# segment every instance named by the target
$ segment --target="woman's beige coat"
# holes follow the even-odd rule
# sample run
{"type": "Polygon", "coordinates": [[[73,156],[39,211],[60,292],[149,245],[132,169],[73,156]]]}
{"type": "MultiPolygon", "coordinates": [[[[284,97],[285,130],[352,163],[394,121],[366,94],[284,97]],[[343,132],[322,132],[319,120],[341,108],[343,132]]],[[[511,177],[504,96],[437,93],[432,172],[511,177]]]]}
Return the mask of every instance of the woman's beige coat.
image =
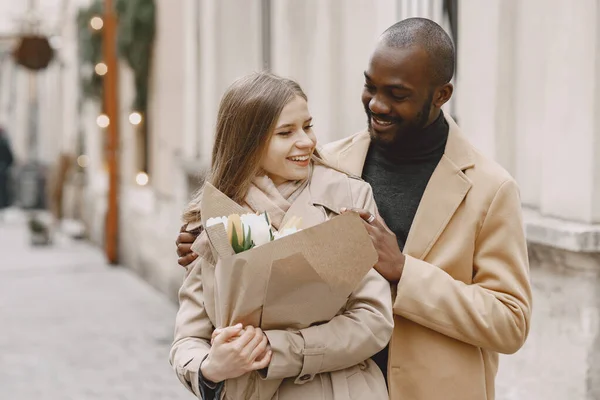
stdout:
{"type": "MultiPolygon", "coordinates": [[[[260,384],[263,388],[261,398],[285,400],[331,400],[362,399],[383,400],[389,398],[382,374],[370,357],[388,345],[393,328],[393,321],[390,286],[387,281],[372,269],[349,298],[345,306],[336,317],[327,323],[296,331],[275,330],[266,332],[273,351],[272,360],[260,384]]],[[[208,248],[189,268],[179,294],[180,306],[176,321],[175,338],[170,354],[170,361],[182,383],[199,397],[198,372],[200,363],[210,349],[210,340],[214,327],[211,316],[214,316],[214,283],[210,272],[214,267],[208,248]]],[[[375,212],[376,208],[370,186],[362,181],[322,165],[315,165],[311,181],[288,210],[286,218],[294,216],[302,217],[302,227],[306,228],[321,223],[339,212],[341,208],[364,208],[375,212]]],[[[234,380],[226,382],[224,399],[259,399],[245,396],[241,387],[234,380]]]]}

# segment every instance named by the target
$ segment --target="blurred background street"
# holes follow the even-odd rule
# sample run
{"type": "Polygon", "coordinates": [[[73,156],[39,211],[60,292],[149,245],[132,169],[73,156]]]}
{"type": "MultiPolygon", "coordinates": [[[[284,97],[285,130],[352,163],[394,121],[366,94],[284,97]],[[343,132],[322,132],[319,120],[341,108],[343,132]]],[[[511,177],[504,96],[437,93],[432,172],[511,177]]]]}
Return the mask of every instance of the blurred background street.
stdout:
{"type": "Polygon", "coordinates": [[[458,52],[453,100],[443,110],[452,115],[475,146],[506,168],[519,183],[530,254],[534,304],[531,332],[525,347],[514,355],[502,356],[497,384],[497,400],[600,400],[600,113],[600,3],[596,0],[561,1],[557,0],[201,0],[0,0],[0,327],[0,397],[13,400],[104,399],[175,399],[192,397],[177,380],[167,361],[183,268],[178,266],[174,243],[185,204],[201,184],[209,163],[218,103],[226,87],[238,77],[264,68],[299,81],[308,96],[318,141],[324,144],[364,129],[365,117],[360,99],[368,57],[379,34],[398,20],[416,16],[434,19],[452,36],[458,52]]]}
{"type": "Polygon", "coordinates": [[[0,311],[2,331],[0,335],[0,388],[3,399],[26,400],[58,399],[121,400],[145,399],[168,400],[187,399],[191,397],[176,378],[168,362],[168,353],[172,339],[174,318],[177,306],[126,269],[107,266],[103,254],[94,246],[59,234],[51,247],[30,248],[26,222],[22,213],[12,210],[0,226],[0,311]]]}

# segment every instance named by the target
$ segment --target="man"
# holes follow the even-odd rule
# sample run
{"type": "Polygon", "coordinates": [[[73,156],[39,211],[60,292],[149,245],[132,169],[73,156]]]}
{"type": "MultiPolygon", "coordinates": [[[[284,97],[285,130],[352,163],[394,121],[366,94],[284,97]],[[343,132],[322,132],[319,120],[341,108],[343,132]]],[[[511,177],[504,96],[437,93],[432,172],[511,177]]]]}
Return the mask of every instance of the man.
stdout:
{"type": "MultiPolygon", "coordinates": [[[[514,353],[523,345],[529,330],[531,302],[526,244],[522,224],[518,186],[506,171],[473,148],[452,119],[440,110],[454,92],[450,82],[454,73],[455,55],[451,40],[441,27],[430,20],[415,18],[398,22],[382,34],[368,63],[362,99],[368,119],[368,130],[326,146],[321,153],[335,166],[360,176],[372,185],[380,216],[375,217],[363,210],[353,210],[362,216],[379,254],[379,260],[375,268],[393,285],[395,326],[389,349],[373,357],[387,376],[391,399],[432,400],[471,400],[494,399],[494,382],[498,364],[498,353],[514,353]]],[[[188,255],[190,235],[181,234],[178,240],[181,265],[191,262],[195,256],[188,255]]]]}

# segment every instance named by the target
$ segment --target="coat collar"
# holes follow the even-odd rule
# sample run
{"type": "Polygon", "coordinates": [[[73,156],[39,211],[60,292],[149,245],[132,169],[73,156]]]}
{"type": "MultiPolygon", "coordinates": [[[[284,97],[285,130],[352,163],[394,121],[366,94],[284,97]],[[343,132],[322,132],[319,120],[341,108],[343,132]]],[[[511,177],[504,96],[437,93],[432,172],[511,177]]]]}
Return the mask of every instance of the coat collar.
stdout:
{"type": "Polygon", "coordinates": [[[343,207],[350,207],[352,203],[352,196],[349,189],[348,181],[349,177],[345,174],[327,166],[316,164],[309,187],[311,195],[311,202],[315,205],[321,205],[339,214],[339,209],[343,207]]]}
{"type": "Polygon", "coordinates": [[[352,208],[352,197],[347,180],[350,179],[346,174],[329,167],[315,163],[310,183],[302,192],[287,211],[283,221],[283,226],[291,217],[302,217],[302,228],[307,228],[323,222],[324,215],[320,207],[314,206],[322,206],[338,214],[339,214],[342,207],[352,208]]]}
{"type": "MultiPolygon", "coordinates": [[[[412,223],[404,249],[404,253],[420,259],[425,258],[438,238],[442,233],[473,184],[463,172],[475,165],[475,158],[472,146],[462,134],[460,129],[451,117],[445,114],[445,118],[449,125],[449,134],[444,154],[434,171],[428,183],[412,223]]],[[[337,167],[356,175],[361,176],[370,143],[369,131],[363,131],[352,137],[345,146],[340,149],[337,155],[330,153],[329,158],[337,167]]]]}
{"type": "MultiPolygon", "coordinates": [[[[361,176],[363,168],[370,145],[370,136],[368,131],[364,130],[351,137],[349,143],[341,149],[338,155],[332,157],[336,166],[354,175],[361,176]]],[[[464,136],[454,120],[449,115],[443,114],[449,126],[449,133],[444,155],[448,160],[458,168],[463,171],[468,168],[474,166],[474,157],[471,145],[464,136]]]]}

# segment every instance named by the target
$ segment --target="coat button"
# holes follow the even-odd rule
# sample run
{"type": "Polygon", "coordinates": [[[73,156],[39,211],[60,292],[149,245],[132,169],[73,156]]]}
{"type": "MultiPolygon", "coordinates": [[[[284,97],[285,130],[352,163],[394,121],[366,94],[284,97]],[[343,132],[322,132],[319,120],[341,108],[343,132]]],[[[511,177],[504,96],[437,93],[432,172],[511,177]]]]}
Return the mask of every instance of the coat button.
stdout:
{"type": "Polygon", "coordinates": [[[312,377],[308,374],[306,374],[300,377],[300,381],[307,381],[312,377]]]}

